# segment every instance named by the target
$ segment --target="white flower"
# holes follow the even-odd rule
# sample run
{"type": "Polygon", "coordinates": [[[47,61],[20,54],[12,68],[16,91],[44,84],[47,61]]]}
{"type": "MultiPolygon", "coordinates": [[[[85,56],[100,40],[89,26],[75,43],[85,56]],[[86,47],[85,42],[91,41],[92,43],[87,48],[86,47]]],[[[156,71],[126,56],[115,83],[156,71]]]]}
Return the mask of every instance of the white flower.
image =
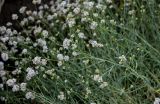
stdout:
{"type": "Polygon", "coordinates": [[[83,62],[86,66],[89,62],[89,60],[83,60],[83,62]]]}
{"type": "Polygon", "coordinates": [[[92,93],[90,89],[87,87],[86,90],[87,95],[92,93]]]}
{"type": "Polygon", "coordinates": [[[12,14],[12,20],[17,20],[18,19],[18,15],[16,14],[12,14]]]}
{"type": "Polygon", "coordinates": [[[59,96],[58,94],[58,99],[61,100],[65,100],[65,97],[63,92],[60,92],[59,96]]]}
{"type": "Polygon", "coordinates": [[[72,54],[73,56],[77,56],[79,54],[77,52],[73,51],[72,54]]]}
{"type": "Polygon", "coordinates": [[[41,4],[41,0],[33,0],[32,3],[35,4],[41,4]]]}
{"type": "Polygon", "coordinates": [[[93,36],[97,36],[97,35],[94,31],[93,36]]]}
{"type": "Polygon", "coordinates": [[[27,53],[27,49],[23,49],[22,52],[22,54],[26,54],[27,53]]]}
{"type": "Polygon", "coordinates": [[[91,103],[89,104],[97,104],[93,102],[91,103]]]}
{"type": "Polygon", "coordinates": [[[87,37],[84,35],[85,34],[81,32],[78,34],[79,38],[84,39],[87,37]]]}
{"type": "Polygon", "coordinates": [[[130,15],[133,15],[135,12],[135,10],[131,10],[127,13],[130,15]]]}
{"type": "Polygon", "coordinates": [[[46,59],[42,59],[41,62],[42,65],[46,65],[47,64],[47,60],[46,59]]]}
{"type": "Polygon", "coordinates": [[[104,45],[100,43],[99,44],[98,42],[97,47],[103,47],[104,45]]]}
{"type": "Polygon", "coordinates": [[[94,17],[98,17],[98,13],[94,13],[93,15],[94,17]]]}
{"type": "Polygon", "coordinates": [[[40,39],[37,40],[39,46],[44,47],[42,46],[46,46],[46,41],[40,38],[40,39]]]}
{"type": "Polygon", "coordinates": [[[42,28],[40,27],[35,27],[34,34],[37,34],[41,32],[42,30],[42,28]]]}
{"type": "Polygon", "coordinates": [[[121,56],[119,56],[120,62],[119,60],[119,64],[122,64],[126,62],[127,60],[125,56],[123,55],[121,56]]]}
{"type": "Polygon", "coordinates": [[[19,73],[19,70],[17,69],[11,72],[13,73],[11,74],[15,75],[19,73]]]}
{"type": "Polygon", "coordinates": [[[23,27],[28,21],[28,19],[27,18],[23,18],[23,19],[20,23],[23,27]]]}
{"type": "Polygon", "coordinates": [[[63,1],[58,5],[62,8],[65,7],[67,3],[67,1],[63,1]]]}
{"type": "Polygon", "coordinates": [[[33,21],[35,20],[34,17],[30,16],[29,15],[28,20],[33,21]]]}
{"type": "Polygon", "coordinates": [[[72,49],[76,49],[77,47],[77,45],[76,44],[72,44],[72,49]]]}
{"type": "Polygon", "coordinates": [[[16,85],[13,85],[12,91],[15,92],[19,91],[20,87],[19,89],[19,85],[15,84],[16,85]]]}
{"type": "Polygon", "coordinates": [[[83,16],[88,16],[89,15],[88,11],[83,11],[83,16]]]}
{"type": "Polygon", "coordinates": [[[44,4],[44,9],[49,9],[49,6],[46,4],[44,4]]]}
{"type": "Polygon", "coordinates": [[[35,95],[31,92],[27,92],[25,96],[27,100],[28,99],[33,99],[31,100],[35,99],[35,95]]]}
{"type": "Polygon", "coordinates": [[[103,5],[101,3],[102,0],[97,1],[99,2],[96,6],[97,9],[103,10],[103,5]]]}
{"type": "Polygon", "coordinates": [[[67,22],[69,27],[73,27],[74,26],[76,22],[75,23],[75,19],[71,19],[67,20],[67,22]]]}
{"type": "Polygon", "coordinates": [[[53,19],[53,15],[48,15],[47,18],[48,22],[49,21],[53,19]]]}
{"type": "Polygon", "coordinates": [[[154,104],[160,104],[160,98],[155,98],[154,104]]]}
{"type": "Polygon", "coordinates": [[[15,65],[18,66],[20,62],[19,61],[15,61],[15,65]]]}
{"type": "Polygon", "coordinates": [[[4,70],[0,70],[0,77],[2,77],[6,75],[6,71],[4,70]]]}
{"type": "Polygon", "coordinates": [[[32,60],[33,64],[38,65],[46,65],[47,64],[47,60],[45,59],[40,59],[42,58],[37,56],[32,60]]]}
{"type": "Polygon", "coordinates": [[[60,61],[62,61],[64,58],[63,54],[57,54],[57,59],[60,61]]]}
{"type": "Polygon", "coordinates": [[[94,28],[95,30],[98,25],[97,22],[93,21],[90,26],[90,29],[94,30],[94,28]]]}
{"type": "Polygon", "coordinates": [[[49,70],[48,69],[45,73],[52,76],[53,75],[55,70],[53,69],[49,70]]]}
{"type": "Polygon", "coordinates": [[[41,64],[41,57],[36,56],[33,60],[32,59],[33,64],[38,65],[36,64],[41,64]]]}
{"type": "Polygon", "coordinates": [[[42,5],[38,7],[40,9],[38,10],[43,10],[44,9],[42,5]]]}
{"type": "Polygon", "coordinates": [[[0,84],[0,89],[3,90],[4,90],[4,85],[2,84],[0,84]]]}
{"type": "Polygon", "coordinates": [[[55,13],[54,12],[53,17],[57,17],[58,15],[59,14],[55,13]]]}
{"type": "Polygon", "coordinates": [[[11,29],[9,27],[6,31],[6,34],[12,36],[13,36],[13,33],[11,29]]]}
{"type": "Polygon", "coordinates": [[[96,47],[98,43],[96,42],[98,41],[93,40],[89,40],[89,43],[93,46],[91,47],[96,47]]]}
{"type": "Polygon", "coordinates": [[[21,91],[26,91],[26,87],[27,83],[21,83],[20,86],[21,91]]]}
{"type": "Polygon", "coordinates": [[[30,10],[26,11],[27,16],[28,15],[31,15],[33,13],[31,12],[33,11],[30,10]]]}
{"type": "Polygon", "coordinates": [[[32,42],[31,41],[31,40],[28,36],[25,41],[28,43],[32,42]]]}
{"type": "Polygon", "coordinates": [[[110,23],[113,25],[117,24],[116,23],[116,21],[112,19],[111,21],[110,19],[110,23]]]}
{"type": "Polygon", "coordinates": [[[2,52],[1,57],[3,60],[3,61],[7,61],[9,58],[7,53],[3,53],[2,52]]]}
{"type": "Polygon", "coordinates": [[[72,11],[76,14],[79,14],[80,10],[80,9],[81,8],[77,7],[72,11]]]}
{"type": "Polygon", "coordinates": [[[64,60],[67,61],[69,61],[69,56],[64,56],[64,60]]]}
{"type": "MultiPolygon", "coordinates": [[[[44,14],[42,13],[44,13],[41,9],[38,13],[39,18],[42,19],[44,14]]],[[[40,20],[39,22],[41,22],[40,20]]]]}
{"type": "Polygon", "coordinates": [[[45,73],[49,75],[52,75],[52,70],[47,70],[45,73]]]}
{"type": "Polygon", "coordinates": [[[33,11],[32,14],[33,16],[37,16],[38,12],[37,14],[37,11],[33,11]]]}
{"type": "Polygon", "coordinates": [[[62,61],[58,61],[58,64],[57,64],[59,67],[62,66],[63,62],[62,64],[62,61]]]}
{"type": "Polygon", "coordinates": [[[4,34],[6,31],[6,27],[5,26],[1,26],[0,29],[0,33],[4,34]]]}
{"type": "Polygon", "coordinates": [[[68,49],[70,45],[71,40],[66,38],[65,38],[63,42],[63,45],[64,49],[68,49]]]}
{"type": "Polygon", "coordinates": [[[27,68],[26,72],[27,71],[28,72],[26,76],[27,81],[28,80],[32,80],[30,79],[35,76],[37,73],[37,72],[32,69],[34,68],[29,68],[31,67],[27,68]]]}
{"type": "Polygon", "coordinates": [[[112,0],[106,0],[107,3],[112,3],[112,0]]]}
{"type": "Polygon", "coordinates": [[[19,13],[23,14],[25,11],[27,7],[25,6],[24,6],[19,9],[19,13]]]}
{"type": "Polygon", "coordinates": [[[81,22],[87,22],[87,18],[85,17],[83,18],[81,18],[81,22]]]}
{"type": "Polygon", "coordinates": [[[105,20],[103,19],[102,18],[101,23],[105,23],[105,20]]]}
{"type": "Polygon", "coordinates": [[[95,74],[97,75],[94,75],[93,80],[99,82],[103,82],[102,76],[99,75],[99,74],[95,74]]]}
{"type": "Polygon", "coordinates": [[[93,40],[89,40],[89,42],[92,46],[93,47],[103,47],[103,44],[99,43],[96,42],[98,41],[93,40]]]}
{"type": "Polygon", "coordinates": [[[7,80],[6,84],[9,86],[13,86],[16,82],[16,79],[14,78],[7,80]]]}
{"type": "Polygon", "coordinates": [[[94,6],[94,2],[89,2],[85,1],[87,2],[83,2],[85,8],[91,10],[93,7],[94,6]]]}
{"type": "Polygon", "coordinates": [[[4,64],[1,60],[0,62],[0,70],[3,70],[4,68],[4,64]]]}
{"type": "Polygon", "coordinates": [[[7,22],[6,26],[7,25],[8,26],[12,26],[12,23],[11,22],[7,22]]]}
{"type": "Polygon", "coordinates": [[[108,83],[107,82],[103,82],[103,83],[98,87],[102,89],[107,86],[108,86],[108,83]]]}
{"type": "Polygon", "coordinates": [[[7,99],[5,97],[1,96],[0,95],[0,100],[3,101],[7,101],[7,99]]]}
{"type": "Polygon", "coordinates": [[[42,35],[46,38],[48,35],[48,31],[47,30],[43,30],[42,33],[42,35]]]}
{"type": "Polygon", "coordinates": [[[43,46],[43,51],[44,53],[48,52],[48,47],[47,46],[43,46]]]}
{"type": "Polygon", "coordinates": [[[9,40],[9,37],[7,36],[3,37],[0,38],[3,43],[4,41],[4,43],[9,40]]]}

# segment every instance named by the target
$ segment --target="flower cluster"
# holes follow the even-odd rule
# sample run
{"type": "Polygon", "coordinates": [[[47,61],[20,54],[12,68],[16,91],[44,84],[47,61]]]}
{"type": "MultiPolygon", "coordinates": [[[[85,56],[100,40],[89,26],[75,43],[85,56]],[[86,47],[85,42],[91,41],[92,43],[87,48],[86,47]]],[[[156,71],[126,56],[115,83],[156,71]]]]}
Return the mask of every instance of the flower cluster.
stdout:
{"type": "Polygon", "coordinates": [[[154,104],[159,104],[160,102],[160,98],[155,98],[154,104]]]}
{"type": "Polygon", "coordinates": [[[108,86],[108,82],[103,81],[102,75],[101,77],[99,74],[95,74],[93,77],[93,80],[100,83],[100,84],[99,88],[103,89],[104,88],[107,86],[108,86]]]}
{"type": "Polygon", "coordinates": [[[121,56],[119,56],[120,62],[119,60],[119,64],[123,64],[126,63],[127,60],[125,56],[123,55],[121,56]]]}
{"type": "MultiPolygon", "coordinates": [[[[113,18],[106,19],[105,15],[107,14],[107,5],[113,9],[112,0],[99,0],[99,2],[95,2],[90,0],[77,0],[71,3],[70,0],[58,0],[55,2],[51,1],[50,3],[46,4],[42,4],[40,0],[32,0],[32,2],[37,8],[37,10],[30,10],[26,6],[22,6],[19,10],[19,13],[24,16],[21,21],[18,14],[12,14],[12,20],[18,23],[18,29],[12,27],[12,23],[8,22],[5,26],[0,27],[0,46],[1,53],[0,68],[0,78],[3,80],[0,83],[0,90],[7,91],[15,94],[15,92],[21,92],[26,99],[31,100],[35,99],[36,95],[33,90],[37,91],[39,93],[43,88],[42,92],[45,91],[50,95],[54,93],[47,90],[50,90],[43,87],[51,81],[53,86],[60,85],[63,87],[55,87],[59,92],[55,94],[57,99],[61,101],[64,101],[72,97],[74,94],[68,97],[67,94],[72,93],[72,88],[64,88],[65,84],[71,87],[72,86],[75,91],[79,92],[80,97],[85,95],[86,100],[92,93],[92,85],[89,83],[92,81],[99,85],[99,90],[103,90],[108,87],[108,82],[104,81],[100,73],[93,74],[90,70],[84,71],[87,68],[94,66],[94,64],[89,59],[83,60],[83,55],[88,54],[92,55],[92,50],[101,50],[105,45],[103,39],[98,38],[102,35],[100,34],[106,35],[99,31],[101,26],[109,23],[113,26],[117,24],[116,20],[112,19],[113,18]],[[72,81],[73,78],[80,79],[80,81],[72,81]],[[81,65],[83,65],[84,69],[80,69],[81,65]],[[72,68],[72,64],[76,66],[75,68],[72,68]],[[33,88],[36,82],[38,85],[33,88]],[[87,80],[92,77],[91,81],[87,80]],[[83,74],[87,74],[85,78],[83,74]],[[46,80],[42,83],[40,82],[46,80]],[[74,84],[76,84],[74,88],[74,84]]],[[[121,64],[126,63],[127,59],[124,55],[119,57],[119,63],[121,64]]],[[[131,15],[135,14],[134,9],[127,14],[131,15]]],[[[80,99],[79,96],[75,96],[72,98],[80,99]]],[[[90,104],[96,104],[95,102],[90,104]]]]}
{"type": "MultiPolygon", "coordinates": [[[[48,4],[41,5],[41,0],[33,0],[32,3],[37,6],[37,10],[29,10],[29,7],[23,6],[19,9],[19,13],[24,16],[21,21],[18,14],[12,14],[12,21],[18,21],[18,26],[22,27],[22,30],[17,30],[12,27],[12,23],[8,22],[5,26],[0,26],[0,32],[3,36],[0,36],[0,40],[2,41],[0,50],[2,50],[1,57],[2,61],[0,61],[0,76],[2,80],[1,89],[6,90],[4,86],[7,85],[13,93],[20,91],[27,93],[25,95],[26,99],[34,99],[35,97],[31,90],[33,89],[29,87],[28,83],[36,79],[36,75],[43,78],[54,78],[52,77],[61,78],[57,74],[57,69],[65,69],[69,62],[77,57],[81,55],[81,47],[89,48],[83,51],[87,52],[88,49],[93,48],[99,48],[103,47],[103,44],[98,42],[97,34],[95,30],[98,28],[99,24],[102,19],[98,19],[99,13],[97,13],[103,11],[107,8],[105,5],[91,1],[84,1],[82,2],[78,1],[74,2],[64,1],[58,1],[54,2],[52,1],[48,4]],[[11,71],[9,66],[13,66],[11,71]],[[91,19],[92,15],[95,18],[91,19]],[[88,29],[86,32],[84,28],[88,29]],[[13,61],[15,63],[10,63],[13,61]]],[[[107,86],[107,83],[102,81],[102,77],[95,75],[94,80],[101,83],[100,88],[107,86]]],[[[66,98],[64,95],[65,92],[60,92],[58,96],[58,100],[65,100],[66,98]]],[[[88,94],[90,92],[88,88],[88,94]]]]}

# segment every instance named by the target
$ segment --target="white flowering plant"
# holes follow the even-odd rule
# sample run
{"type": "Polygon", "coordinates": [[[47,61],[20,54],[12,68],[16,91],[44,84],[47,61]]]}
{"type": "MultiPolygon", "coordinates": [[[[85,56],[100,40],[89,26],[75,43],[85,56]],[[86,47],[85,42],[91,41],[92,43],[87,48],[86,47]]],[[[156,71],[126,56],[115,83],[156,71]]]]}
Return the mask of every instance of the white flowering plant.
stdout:
{"type": "Polygon", "coordinates": [[[35,10],[31,10],[25,6],[20,8],[17,14],[13,14],[12,17],[13,22],[9,22],[4,26],[0,26],[0,96],[0,100],[8,104],[33,104],[103,104],[138,104],[140,103],[149,104],[154,101],[154,104],[158,104],[160,101],[158,97],[160,97],[160,70],[160,49],[157,44],[160,40],[159,35],[160,13],[158,4],[158,0],[148,1],[128,0],[116,2],[116,0],[77,0],[70,2],[70,0],[61,0],[53,1],[51,0],[49,4],[42,4],[40,0],[33,0],[32,3],[38,8],[35,10]],[[22,20],[19,16],[23,16],[22,20]]]}

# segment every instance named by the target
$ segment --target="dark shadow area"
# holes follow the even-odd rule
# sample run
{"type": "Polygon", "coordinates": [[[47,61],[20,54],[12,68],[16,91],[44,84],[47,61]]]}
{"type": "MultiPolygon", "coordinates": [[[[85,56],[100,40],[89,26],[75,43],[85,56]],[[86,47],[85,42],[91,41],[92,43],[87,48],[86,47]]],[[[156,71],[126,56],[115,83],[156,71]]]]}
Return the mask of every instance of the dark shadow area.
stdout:
{"type": "MultiPolygon", "coordinates": [[[[11,21],[11,17],[13,13],[18,13],[20,8],[23,6],[27,6],[27,10],[32,10],[36,8],[36,6],[32,4],[32,0],[5,0],[5,2],[2,8],[2,10],[0,14],[0,26],[3,25],[4,25],[8,22],[11,21]]],[[[53,0],[42,0],[42,4],[48,3],[53,0]]]]}

